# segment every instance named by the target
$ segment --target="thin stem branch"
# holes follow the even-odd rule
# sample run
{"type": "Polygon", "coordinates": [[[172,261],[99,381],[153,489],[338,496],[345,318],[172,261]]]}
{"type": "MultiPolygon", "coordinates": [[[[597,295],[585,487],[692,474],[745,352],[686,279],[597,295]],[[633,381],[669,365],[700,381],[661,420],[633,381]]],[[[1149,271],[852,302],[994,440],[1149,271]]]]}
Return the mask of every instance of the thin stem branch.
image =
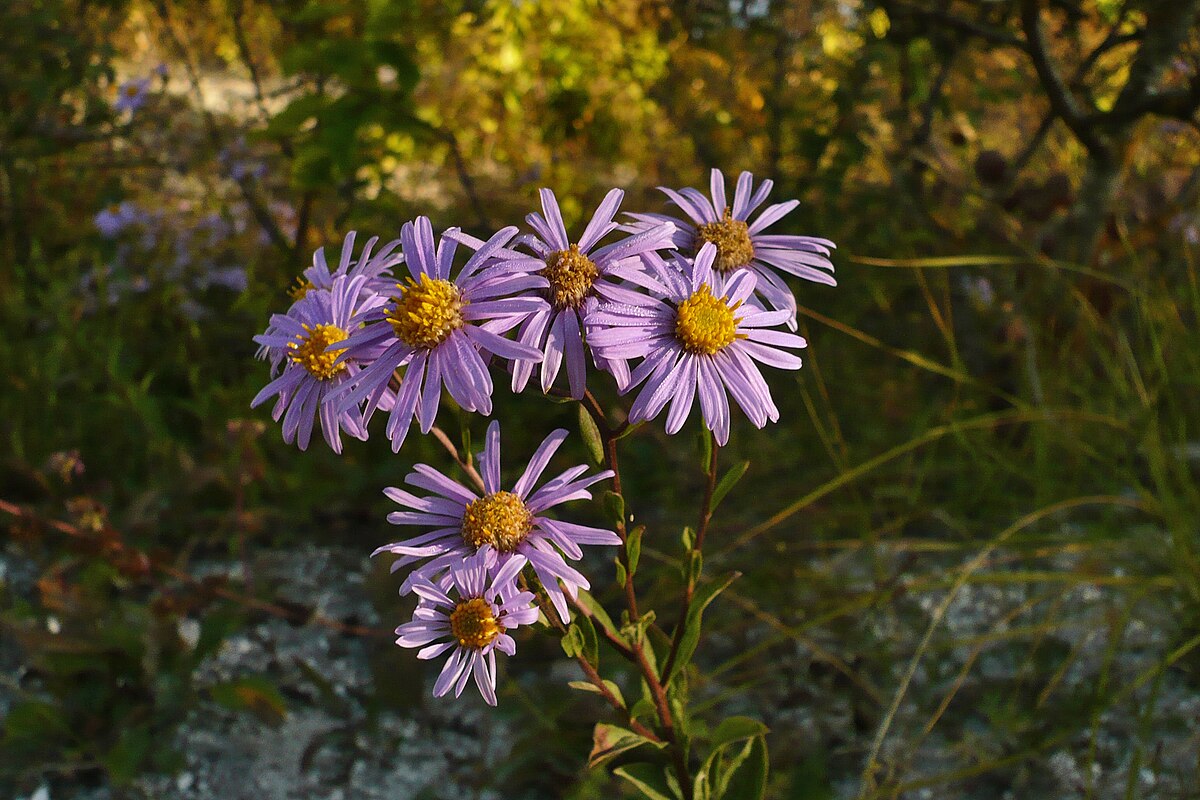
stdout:
{"type": "Polygon", "coordinates": [[[459,452],[457,447],[446,433],[436,425],[431,428],[431,433],[450,455],[455,462],[477,487],[481,492],[486,490],[482,476],[470,461],[466,460],[459,452]]]}

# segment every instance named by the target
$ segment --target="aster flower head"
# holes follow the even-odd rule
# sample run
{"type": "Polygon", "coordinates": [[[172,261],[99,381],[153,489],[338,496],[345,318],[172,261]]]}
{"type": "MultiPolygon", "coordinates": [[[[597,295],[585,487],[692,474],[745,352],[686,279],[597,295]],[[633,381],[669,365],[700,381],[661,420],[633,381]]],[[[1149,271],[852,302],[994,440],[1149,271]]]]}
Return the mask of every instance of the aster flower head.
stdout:
{"type": "Polygon", "coordinates": [[[586,578],[563,559],[579,560],[583,554],[582,545],[618,545],[621,539],[613,532],[548,517],[545,511],[569,501],[592,498],[588,486],[613,476],[609,470],[586,476],[587,465],[573,467],[534,489],[551,458],[567,436],[566,430],[555,430],[541,443],[521,476],[510,489],[502,488],[500,473],[500,425],[494,421],[489,426],[480,463],[484,486],[482,496],[430,467],[419,463],[405,479],[405,484],[434,493],[421,498],[401,488],[387,488],[384,494],[407,510],[389,513],[389,523],[433,528],[429,532],[378,548],[373,555],[388,552],[402,556],[392,564],[392,571],[425,561],[407,580],[400,591],[412,589],[422,581],[437,580],[445,571],[485,548],[493,549],[501,566],[515,558],[527,559],[564,622],[570,620],[565,595],[576,596],[578,590],[591,588],[586,578]]]}
{"type": "Polygon", "coordinates": [[[367,316],[367,325],[350,336],[344,357],[371,362],[341,389],[341,407],[349,408],[366,399],[368,414],[373,410],[372,398],[391,381],[396,370],[405,367],[387,425],[387,435],[398,452],[415,417],[426,434],[435,422],[443,385],[459,406],[468,411],[490,414],[493,384],[486,363],[492,356],[515,361],[542,359],[537,349],[505,338],[502,334],[519,325],[529,315],[545,308],[545,300],[528,294],[528,290],[546,288],[546,279],[528,272],[524,261],[508,250],[506,259],[499,255],[517,231],[506,227],[485,243],[451,229],[435,244],[432,226],[425,216],[403,226],[401,238],[410,277],[395,285],[383,305],[367,316]],[[475,250],[455,277],[451,275],[456,249],[461,242],[475,250]]]}
{"type": "MultiPolygon", "coordinates": [[[[648,225],[645,230],[602,247],[597,244],[619,226],[613,221],[624,195],[621,189],[611,190],[598,207],[578,240],[572,242],[565,228],[557,201],[551,189],[541,189],[542,214],[531,213],[525,219],[535,232],[518,240],[537,255],[539,273],[549,282],[546,290],[547,308],[530,316],[519,329],[519,341],[542,351],[540,381],[543,392],[549,391],[565,362],[570,396],[577,399],[584,395],[586,380],[585,335],[588,317],[602,301],[621,300],[633,292],[624,284],[646,285],[639,256],[671,247],[672,226],[665,223],[648,225]]],[[[621,387],[629,380],[629,370],[624,362],[599,359],[592,353],[597,366],[612,373],[621,387]]],[[[533,362],[515,364],[512,381],[513,392],[523,391],[533,371],[533,362]]]]}
{"type": "MultiPolygon", "coordinates": [[[[403,262],[403,254],[397,251],[400,241],[396,239],[377,251],[373,250],[380,237],[370,237],[358,259],[354,259],[355,231],[350,231],[344,239],[338,264],[331,271],[322,246],[313,253],[313,265],[302,272],[288,292],[294,303],[299,303],[313,290],[331,291],[335,278],[342,276],[357,277],[361,276],[367,279],[360,283],[363,302],[382,291],[390,282],[391,268],[403,262]]],[[[278,373],[285,361],[287,352],[261,346],[255,356],[271,362],[273,375],[278,373]]],[[[276,335],[278,331],[268,328],[265,335],[276,335]]]]}
{"type": "Polygon", "coordinates": [[[128,111],[135,112],[145,105],[148,98],[148,91],[151,81],[150,77],[143,77],[124,81],[118,86],[117,98],[114,104],[114,109],[119,112],[128,111]]]}
{"type": "Polygon", "coordinates": [[[363,248],[358,258],[354,260],[355,231],[351,231],[345,236],[337,266],[331,270],[322,246],[314,251],[312,266],[305,269],[297,279],[289,294],[294,301],[302,299],[309,290],[316,289],[328,290],[336,277],[343,275],[366,277],[365,290],[383,292],[391,283],[391,269],[404,261],[403,254],[397,249],[400,245],[399,239],[387,243],[378,251],[373,250],[380,237],[371,237],[363,248]]]}
{"type": "Polygon", "coordinates": [[[713,244],[717,250],[712,269],[726,278],[738,270],[750,271],[758,278],[756,291],[773,309],[789,311],[787,326],[796,330],[796,301],[780,272],[795,275],[806,280],[836,286],[829,255],[834,243],[826,239],[806,236],[765,234],[764,230],[799,206],[798,199],[770,205],[752,221],[751,216],[765,201],[773,186],[772,180],[763,180],[755,191],[751,172],[743,171],[738,178],[732,206],[727,204],[724,174],[715,167],[711,172],[711,199],[692,187],[676,190],[658,187],[689,219],[683,220],[663,214],[631,214],[638,230],[668,221],[675,225],[673,244],[682,253],[693,255],[706,243],[713,244]]]}
{"type": "Polygon", "coordinates": [[[132,226],[145,223],[149,218],[147,214],[131,201],[124,201],[118,204],[111,205],[103,209],[95,215],[93,221],[101,236],[107,239],[113,239],[132,226]]]}
{"type": "MultiPolygon", "coordinates": [[[[330,289],[310,292],[284,315],[273,315],[268,330],[254,340],[265,349],[268,358],[282,364],[282,373],[267,384],[252,401],[253,408],[273,397],[277,398],[273,411],[274,420],[283,419],[284,442],[296,441],[302,451],[307,448],[315,421],[319,418],[323,436],[333,451],[341,453],[341,431],[362,440],[367,439],[366,420],[358,407],[340,407],[331,402],[332,393],[360,372],[357,359],[340,359],[344,343],[366,315],[383,303],[383,297],[362,292],[367,277],[342,275],[334,279],[330,289]]],[[[391,406],[386,385],[369,398],[374,405],[391,406]]]]}
{"type": "Polygon", "coordinates": [[[595,328],[588,333],[593,347],[607,358],[643,358],[633,372],[630,388],[645,383],[630,409],[629,422],[634,423],[655,418],[670,402],[665,431],[676,434],[684,423],[698,394],[704,422],[721,445],[728,441],[730,422],[729,394],[757,428],[780,416],[756,362],[784,369],[800,369],[801,358],[785,350],[806,347],[803,337],[770,328],[787,322],[788,310],[765,311],[752,301],[757,276],[751,270],[737,270],[725,276],[713,268],[719,248],[707,242],[693,261],[677,255],[673,265],[659,259],[648,262],[666,289],[664,298],[640,295],[635,303],[606,305],[593,316],[595,328]]]}
{"type": "Polygon", "coordinates": [[[436,583],[420,577],[413,582],[413,591],[421,598],[412,620],[396,628],[398,646],[420,649],[416,657],[425,661],[450,652],[434,686],[433,695],[441,698],[453,688],[457,698],[472,677],[486,702],[496,706],[496,650],[511,656],[517,651],[515,641],[507,631],[535,622],[539,616],[532,593],[515,589],[513,582],[527,562],[522,556],[513,556],[500,563],[495,551],[488,546],[449,568],[446,579],[436,583]]]}

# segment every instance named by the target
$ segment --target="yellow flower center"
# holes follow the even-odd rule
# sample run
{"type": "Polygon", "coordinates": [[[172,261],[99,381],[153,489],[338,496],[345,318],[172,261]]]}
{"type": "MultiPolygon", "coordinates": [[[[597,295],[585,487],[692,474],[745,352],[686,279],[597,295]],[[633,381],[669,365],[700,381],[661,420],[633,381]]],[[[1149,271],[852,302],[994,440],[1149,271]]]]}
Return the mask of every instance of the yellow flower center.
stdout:
{"type": "Polygon", "coordinates": [[[481,598],[473,598],[460,601],[450,615],[450,624],[452,636],[463,648],[481,649],[490,643],[505,630],[498,622],[489,603],[481,598]]]}
{"type": "Polygon", "coordinates": [[[546,259],[547,266],[539,272],[549,281],[549,299],[555,309],[578,308],[592,288],[599,275],[599,270],[594,262],[580,252],[578,244],[571,244],[568,250],[556,251],[550,254],[546,259]]]}
{"type": "Polygon", "coordinates": [[[713,297],[709,285],[703,283],[700,288],[677,307],[675,328],[676,336],[686,350],[690,353],[712,355],[723,349],[739,337],[736,330],[737,324],[740,320],[722,298],[713,297]]]}
{"type": "Polygon", "coordinates": [[[308,292],[315,288],[313,284],[308,279],[301,275],[297,277],[294,285],[287,290],[287,293],[293,301],[298,301],[306,296],[308,292]]]}
{"type": "Polygon", "coordinates": [[[532,529],[533,517],[519,497],[511,492],[500,491],[472,501],[465,510],[461,531],[464,540],[476,548],[488,543],[501,552],[511,552],[524,540],[532,529]]]}
{"type": "Polygon", "coordinates": [[[126,96],[131,98],[135,97],[139,94],[140,88],[135,84],[131,84],[125,87],[124,92],[126,96]]]}
{"type": "Polygon", "coordinates": [[[287,344],[291,351],[289,355],[292,361],[302,366],[314,377],[320,380],[329,380],[346,368],[345,362],[335,363],[339,355],[345,352],[345,349],[326,351],[329,346],[348,338],[348,332],[332,324],[321,324],[314,327],[304,324],[307,335],[297,335],[297,341],[287,344]]]}
{"type": "Polygon", "coordinates": [[[433,279],[423,273],[418,282],[408,278],[408,285],[397,284],[401,294],[392,298],[395,307],[384,312],[399,339],[415,348],[433,348],[447,339],[454,330],[461,328],[464,324],[462,309],[467,304],[454,284],[444,279],[433,279]]]}
{"type": "Polygon", "coordinates": [[[698,248],[705,243],[713,243],[718,251],[712,267],[718,272],[727,273],[747,266],[754,257],[754,251],[747,223],[743,221],[733,219],[730,209],[726,207],[721,221],[706,223],[697,226],[698,248]]]}

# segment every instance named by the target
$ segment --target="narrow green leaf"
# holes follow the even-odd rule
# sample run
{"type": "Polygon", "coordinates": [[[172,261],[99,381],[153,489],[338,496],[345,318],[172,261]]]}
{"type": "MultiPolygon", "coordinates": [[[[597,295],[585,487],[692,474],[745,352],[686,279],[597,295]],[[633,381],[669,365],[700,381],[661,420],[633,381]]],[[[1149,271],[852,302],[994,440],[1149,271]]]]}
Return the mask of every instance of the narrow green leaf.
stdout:
{"type": "Polygon", "coordinates": [[[619,636],[621,635],[610,616],[600,603],[587,591],[581,590],[577,593],[579,601],[591,614],[594,622],[598,624],[607,631],[619,636]]]}
{"type": "Polygon", "coordinates": [[[681,536],[681,540],[685,551],[689,551],[693,549],[695,543],[696,533],[694,529],[689,526],[685,526],[682,531],[681,536]]]}
{"type": "Polygon", "coordinates": [[[719,785],[714,786],[714,800],[761,800],[765,797],[769,764],[766,744],[764,736],[757,736],[749,740],[733,757],[725,757],[719,785]]]}
{"type": "Polygon", "coordinates": [[[629,532],[627,539],[626,548],[628,563],[628,567],[630,574],[636,574],[637,568],[639,562],[642,538],[646,526],[639,525],[629,532]]]}
{"type": "Polygon", "coordinates": [[[560,640],[560,644],[565,654],[570,658],[574,658],[580,655],[583,651],[583,637],[577,625],[572,624],[560,640]]]}
{"type": "Polygon", "coordinates": [[[631,764],[616,768],[613,772],[633,785],[642,795],[647,800],[677,800],[678,795],[671,791],[662,767],[652,764],[640,763],[631,764]]]}
{"type": "Polygon", "coordinates": [[[686,619],[684,632],[681,638],[676,659],[672,666],[672,674],[664,677],[664,681],[669,683],[673,675],[677,674],[690,660],[699,642],[703,612],[712,601],[741,574],[735,571],[722,580],[697,589],[686,619]]]}
{"type": "Polygon", "coordinates": [[[618,525],[624,522],[625,514],[625,503],[622,496],[612,491],[606,490],[602,496],[602,505],[609,521],[614,525],[618,525]]]}
{"type": "Polygon", "coordinates": [[[586,615],[578,614],[570,625],[580,632],[581,653],[592,666],[599,668],[599,650],[597,634],[591,621],[586,615]]]}
{"type": "Polygon", "coordinates": [[[617,440],[621,440],[630,435],[647,423],[643,421],[630,425],[626,426],[624,430],[619,433],[616,437],[617,440]]]}
{"type": "Polygon", "coordinates": [[[623,586],[627,583],[627,574],[625,566],[619,558],[615,558],[614,561],[616,576],[616,581],[618,585],[623,586]]]}
{"type": "Polygon", "coordinates": [[[694,585],[698,582],[702,571],[703,560],[701,551],[694,550],[688,555],[687,570],[685,577],[688,583],[694,585]]]}
{"type": "Polygon", "coordinates": [[[744,716],[733,716],[722,721],[712,732],[708,738],[713,749],[716,750],[729,743],[757,736],[763,736],[768,732],[768,728],[760,721],[744,716]]]}
{"type": "MultiPolygon", "coordinates": [[[[589,681],[569,681],[568,686],[577,690],[596,694],[600,695],[601,693],[598,687],[589,681]]],[[[612,695],[623,705],[625,705],[625,701],[621,690],[619,686],[610,680],[603,680],[602,682],[612,695]]]]}
{"type": "Polygon", "coordinates": [[[589,456],[594,464],[599,465],[604,462],[604,448],[602,438],[598,427],[595,421],[581,402],[578,407],[579,424],[580,432],[589,456]]]}
{"type": "Polygon", "coordinates": [[[750,461],[742,461],[729,469],[720,479],[714,489],[710,505],[710,510],[715,510],[731,489],[737,484],[747,471],[750,465],[750,461]]]}
{"type": "Polygon", "coordinates": [[[593,730],[593,748],[589,755],[588,766],[594,768],[603,765],[617,756],[643,746],[661,750],[666,745],[662,742],[654,742],[628,729],[605,723],[598,723],[593,730]]]}

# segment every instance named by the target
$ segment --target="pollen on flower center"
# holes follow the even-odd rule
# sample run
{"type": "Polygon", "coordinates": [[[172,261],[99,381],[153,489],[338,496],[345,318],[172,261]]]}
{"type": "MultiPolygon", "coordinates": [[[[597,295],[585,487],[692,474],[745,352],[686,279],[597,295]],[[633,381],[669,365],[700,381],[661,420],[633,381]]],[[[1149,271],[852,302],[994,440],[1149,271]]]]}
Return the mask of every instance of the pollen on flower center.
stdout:
{"type": "Polygon", "coordinates": [[[740,220],[733,219],[730,209],[726,207],[721,221],[706,223],[697,226],[697,250],[705,243],[713,243],[718,251],[712,268],[721,273],[727,273],[747,266],[754,257],[754,250],[747,223],[740,220]]]}
{"type": "Polygon", "coordinates": [[[294,301],[298,301],[306,296],[308,292],[315,288],[313,284],[305,277],[302,275],[297,277],[294,285],[288,289],[288,295],[294,301]]]}
{"type": "Polygon", "coordinates": [[[722,298],[713,297],[709,285],[703,283],[699,290],[678,305],[676,315],[675,332],[679,341],[689,353],[712,355],[720,351],[737,339],[737,323],[741,320],[734,318],[734,312],[722,298]]]}
{"type": "Polygon", "coordinates": [[[481,649],[490,643],[505,630],[498,622],[490,604],[482,598],[477,597],[460,601],[449,616],[451,634],[461,647],[473,649],[481,649]]]}
{"type": "Polygon", "coordinates": [[[533,524],[533,517],[520,498],[511,492],[499,491],[474,500],[466,507],[462,524],[462,536],[465,541],[476,548],[488,543],[501,552],[511,552],[528,536],[533,524]]]}
{"type": "Polygon", "coordinates": [[[599,275],[599,270],[595,263],[580,251],[578,244],[571,244],[568,250],[555,251],[546,258],[546,267],[539,273],[549,281],[549,299],[555,309],[578,308],[592,288],[599,275]]]}
{"type": "Polygon", "coordinates": [[[346,330],[331,324],[320,324],[313,327],[305,324],[306,335],[297,335],[297,341],[288,343],[290,359],[305,368],[311,375],[319,380],[330,380],[347,367],[345,362],[337,363],[336,358],[346,350],[342,349],[328,351],[328,346],[349,338],[346,330]]]}
{"type": "Polygon", "coordinates": [[[408,279],[408,285],[397,284],[401,294],[393,299],[394,307],[384,312],[398,338],[410,346],[417,348],[432,348],[446,340],[454,330],[461,328],[464,324],[462,309],[467,303],[461,296],[459,289],[448,280],[431,278],[426,274],[421,274],[419,282],[408,279]]]}

